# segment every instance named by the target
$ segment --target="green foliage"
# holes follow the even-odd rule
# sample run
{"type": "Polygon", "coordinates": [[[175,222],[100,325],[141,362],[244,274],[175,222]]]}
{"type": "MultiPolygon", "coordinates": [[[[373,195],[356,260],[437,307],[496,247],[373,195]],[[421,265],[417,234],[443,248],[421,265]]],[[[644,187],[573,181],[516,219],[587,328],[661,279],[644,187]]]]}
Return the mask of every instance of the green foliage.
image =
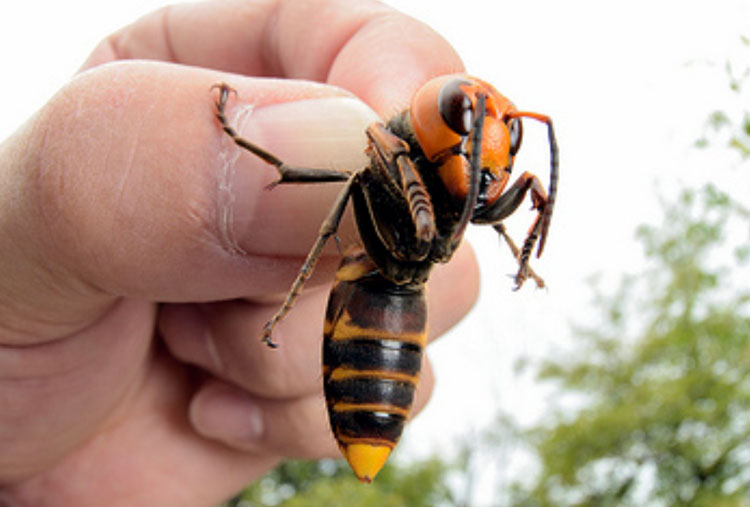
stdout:
{"type": "Polygon", "coordinates": [[[636,505],[646,501],[651,505],[737,505],[750,496],[750,295],[747,252],[750,211],[710,185],[700,191],[684,191],[676,203],[666,206],[663,225],[643,227],[638,231],[651,265],[640,277],[626,277],[613,297],[598,296],[604,321],[594,329],[577,330],[582,345],[572,356],[551,360],[541,371],[542,377],[559,383],[560,396],[583,406],[572,415],[558,414],[551,422],[529,431],[528,438],[536,445],[542,467],[537,483],[530,488],[516,487],[516,505],[636,505]]]}
{"type": "MultiPolygon", "coordinates": [[[[726,136],[728,146],[735,150],[743,159],[750,158],[750,115],[747,111],[741,112],[741,117],[735,112],[717,111],[710,115],[706,122],[705,135],[696,142],[697,147],[706,147],[710,144],[709,140],[717,137],[726,136]]],[[[732,93],[736,97],[743,108],[748,98],[747,85],[750,78],[750,68],[743,61],[742,70],[738,71],[731,61],[726,61],[725,68],[729,87],[732,93]]],[[[750,50],[750,38],[742,37],[741,42],[745,49],[750,50]]]]}
{"type": "MultiPolygon", "coordinates": [[[[664,217],[661,226],[642,226],[637,232],[650,265],[643,273],[623,277],[618,288],[610,295],[596,291],[594,301],[601,315],[601,322],[575,331],[580,343],[572,354],[548,361],[540,370],[540,377],[555,384],[561,409],[544,423],[526,433],[526,438],[538,454],[541,469],[534,483],[513,485],[514,506],[624,506],[631,505],[750,506],[750,274],[750,210],[711,184],[700,190],[684,190],[673,203],[664,203],[664,217]]],[[[727,146],[746,160],[750,155],[750,115],[744,103],[732,112],[718,111],[708,117],[707,128],[715,137],[728,136],[727,146]]],[[[739,72],[728,62],[725,68],[734,98],[745,97],[750,67],[739,72]]],[[[704,147],[716,143],[706,137],[697,143],[704,147]]],[[[746,49],[750,49],[750,38],[741,39],[746,49]]]]}
{"type": "Polygon", "coordinates": [[[446,485],[446,476],[450,469],[449,465],[438,459],[433,458],[408,466],[401,466],[388,462],[372,484],[360,484],[344,460],[315,462],[307,461],[288,461],[276,468],[260,481],[249,487],[234,499],[227,503],[227,507],[265,507],[269,506],[292,507],[348,507],[354,505],[361,507],[399,507],[403,506],[428,507],[443,505],[454,505],[451,494],[446,485]]]}

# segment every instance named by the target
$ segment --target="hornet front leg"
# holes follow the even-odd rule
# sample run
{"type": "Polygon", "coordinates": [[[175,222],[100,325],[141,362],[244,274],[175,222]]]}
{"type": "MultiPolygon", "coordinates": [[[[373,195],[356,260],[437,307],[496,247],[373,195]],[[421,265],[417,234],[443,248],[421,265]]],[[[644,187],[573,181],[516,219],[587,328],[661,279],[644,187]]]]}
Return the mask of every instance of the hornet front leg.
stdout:
{"type": "Polygon", "coordinates": [[[549,222],[547,210],[550,202],[543,186],[538,177],[528,172],[524,172],[507,191],[502,194],[493,204],[480,214],[473,217],[472,222],[480,224],[493,224],[498,232],[507,242],[519,262],[519,269],[515,277],[516,289],[520,288],[528,277],[534,278],[538,286],[543,287],[544,283],[529,267],[529,259],[537,240],[541,239],[537,256],[541,255],[542,248],[546,237],[549,222]],[[529,230],[526,238],[520,250],[506,233],[502,221],[516,211],[526,197],[527,193],[531,193],[532,209],[537,210],[537,217],[529,230]]]}
{"type": "Polygon", "coordinates": [[[519,262],[519,269],[515,279],[517,290],[528,277],[532,276],[540,287],[544,284],[531,270],[528,263],[536,241],[539,240],[537,258],[541,255],[546,241],[549,229],[557,192],[559,159],[558,148],[552,121],[548,116],[530,112],[514,112],[510,116],[515,118],[528,117],[546,124],[547,128],[550,151],[550,169],[549,192],[548,194],[537,176],[527,172],[523,173],[517,181],[489,207],[479,214],[472,217],[472,222],[476,223],[493,224],[496,230],[508,243],[519,262]],[[501,222],[518,208],[528,192],[530,192],[534,209],[539,213],[529,231],[520,251],[506,233],[504,227],[501,222]]]}

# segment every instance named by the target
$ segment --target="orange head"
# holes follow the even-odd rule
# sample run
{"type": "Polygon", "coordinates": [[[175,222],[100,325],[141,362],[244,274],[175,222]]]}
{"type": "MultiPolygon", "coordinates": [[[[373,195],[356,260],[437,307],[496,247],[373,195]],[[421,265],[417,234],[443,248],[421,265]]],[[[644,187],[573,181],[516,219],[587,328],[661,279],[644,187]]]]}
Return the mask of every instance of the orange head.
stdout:
{"type": "Polygon", "coordinates": [[[474,122],[478,96],[482,94],[486,96],[485,117],[482,129],[480,159],[482,198],[485,205],[490,204],[498,198],[508,181],[513,160],[521,144],[522,128],[515,106],[488,83],[473,77],[450,75],[435,78],[428,82],[415,94],[410,107],[410,114],[415,135],[427,159],[438,164],[439,176],[449,193],[459,200],[465,200],[469,194],[471,175],[470,163],[465,154],[471,152],[471,132],[474,122]]]}

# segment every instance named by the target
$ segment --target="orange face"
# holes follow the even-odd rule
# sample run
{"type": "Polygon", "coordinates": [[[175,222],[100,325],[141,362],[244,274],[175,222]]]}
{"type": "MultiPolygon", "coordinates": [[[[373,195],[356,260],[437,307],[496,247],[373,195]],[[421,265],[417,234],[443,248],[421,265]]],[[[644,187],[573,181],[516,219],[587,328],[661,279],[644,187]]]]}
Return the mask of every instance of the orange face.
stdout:
{"type": "Polygon", "coordinates": [[[410,107],[410,113],[415,134],[428,160],[439,164],[439,175],[449,193],[458,199],[465,199],[468,193],[470,178],[470,162],[465,154],[471,152],[470,134],[473,126],[474,111],[479,93],[486,95],[486,114],[482,132],[482,142],[480,166],[483,182],[483,198],[488,205],[497,199],[508,181],[514,156],[520,146],[521,136],[520,120],[512,115],[516,110],[513,104],[488,83],[470,76],[439,76],[428,82],[415,94],[410,107]]]}

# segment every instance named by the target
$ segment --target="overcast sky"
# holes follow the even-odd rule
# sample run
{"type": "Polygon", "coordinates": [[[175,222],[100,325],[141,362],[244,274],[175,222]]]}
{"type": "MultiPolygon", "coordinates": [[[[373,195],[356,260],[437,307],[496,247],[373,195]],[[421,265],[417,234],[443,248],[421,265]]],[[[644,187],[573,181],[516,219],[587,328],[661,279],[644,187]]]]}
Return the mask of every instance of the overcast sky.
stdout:
{"type": "MultiPolygon", "coordinates": [[[[433,401],[408,432],[408,448],[435,448],[432,443],[479,428],[499,405],[529,420],[545,406],[538,388],[512,375],[513,362],[522,355],[536,355],[550,345],[568,341],[570,323],[591,319],[586,278],[597,271],[615,279],[620,272],[637,270],[642,263],[641,250],[633,235],[636,225],[659,220],[658,194],[670,195],[678,185],[716,181],[748,193],[750,179],[732,170],[735,160],[692,148],[707,115],[716,108],[738,109],[738,99],[729,93],[722,69],[727,57],[741,55],[740,35],[750,35],[750,3],[745,0],[631,0],[627,2],[538,0],[534,1],[465,0],[448,2],[398,0],[390,3],[433,26],[457,48],[470,72],[492,83],[522,109],[549,114],[555,120],[561,156],[559,199],[544,257],[535,265],[551,289],[537,292],[530,285],[519,293],[511,293],[513,264],[490,230],[471,231],[470,238],[479,254],[483,276],[483,293],[475,312],[431,350],[438,381],[433,401]]],[[[26,0],[22,2],[3,1],[0,7],[0,51],[5,68],[0,84],[0,137],[4,138],[65,83],[102,37],[164,3],[156,0],[101,1],[69,0],[62,2],[26,0]]],[[[517,171],[531,170],[546,179],[548,167],[544,128],[526,121],[523,146],[516,163],[517,171]]],[[[533,216],[522,211],[512,221],[513,230],[523,233],[533,216]]]]}

